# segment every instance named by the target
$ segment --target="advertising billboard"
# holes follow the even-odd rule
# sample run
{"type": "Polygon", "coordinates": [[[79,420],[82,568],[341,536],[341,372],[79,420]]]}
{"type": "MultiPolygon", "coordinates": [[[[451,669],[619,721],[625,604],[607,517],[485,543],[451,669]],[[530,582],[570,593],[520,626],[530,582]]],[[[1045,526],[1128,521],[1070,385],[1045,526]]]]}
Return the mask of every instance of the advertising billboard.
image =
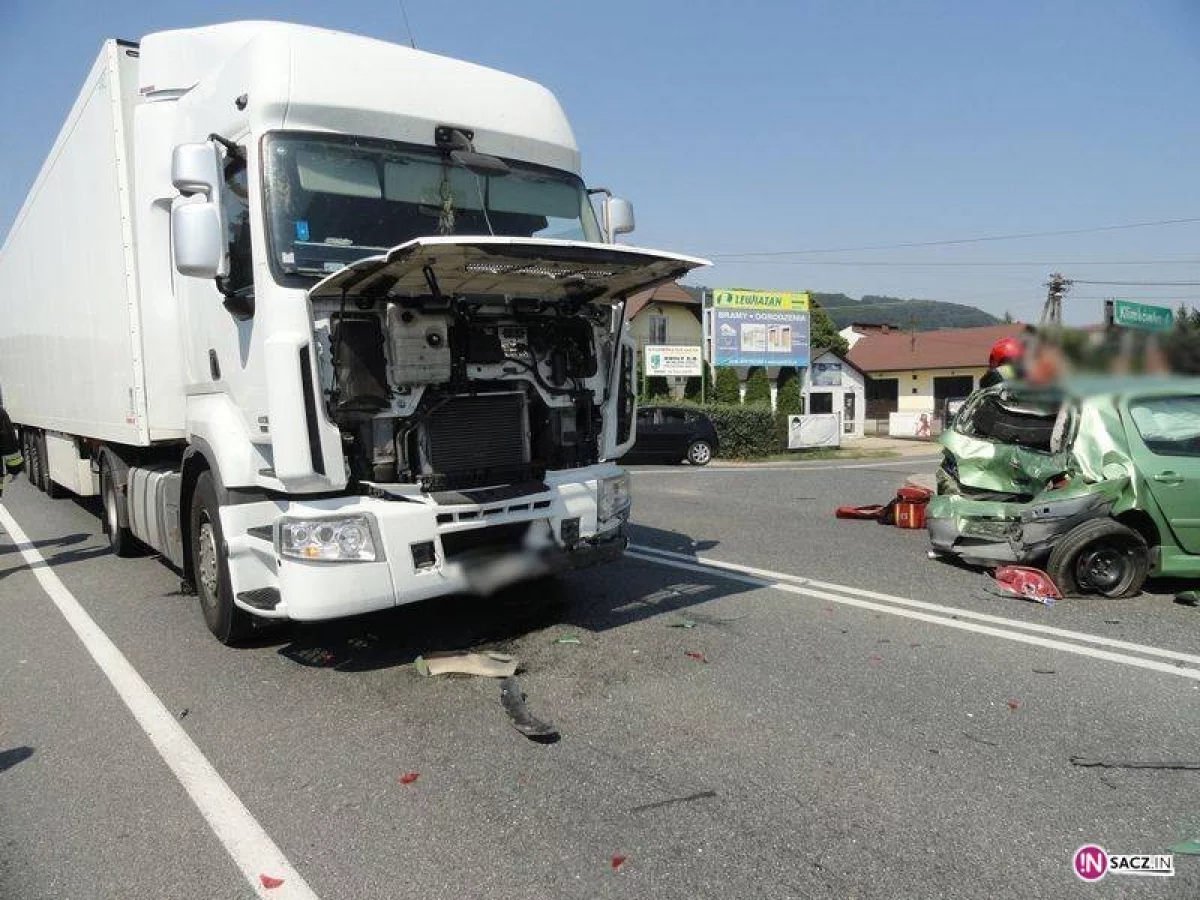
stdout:
{"type": "Polygon", "coordinates": [[[803,367],[809,365],[810,345],[809,325],[810,301],[808,293],[718,289],[713,292],[712,329],[713,363],[718,366],[784,366],[803,367]]]}
{"type": "Polygon", "coordinates": [[[647,345],[644,349],[645,357],[645,375],[652,376],[698,377],[702,374],[702,348],[697,346],[647,345]]]}
{"type": "Polygon", "coordinates": [[[842,385],[842,366],[840,362],[814,363],[811,368],[811,385],[815,387],[837,387],[842,385]]]}

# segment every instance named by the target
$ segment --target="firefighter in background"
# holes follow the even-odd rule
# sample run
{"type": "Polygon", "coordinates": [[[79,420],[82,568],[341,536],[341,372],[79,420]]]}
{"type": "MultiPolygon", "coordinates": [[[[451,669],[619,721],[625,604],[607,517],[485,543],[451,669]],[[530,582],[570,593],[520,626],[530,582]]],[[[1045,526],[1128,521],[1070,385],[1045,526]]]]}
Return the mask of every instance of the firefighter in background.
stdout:
{"type": "Polygon", "coordinates": [[[980,381],[980,388],[988,388],[1000,383],[1014,381],[1022,377],[1022,365],[1025,355],[1025,344],[1017,337],[1007,337],[999,340],[993,345],[989,357],[989,368],[980,381]]]}
{"type": "Polygon", "coordinates": [[[3,465],[4,473],[0,477],[0,493],[2,493],[4,481],[3,475],[10,475],[15,476],[23,470],[24,462],[16,432],[6,411],[0,406],[0,461],[3,465]]]}

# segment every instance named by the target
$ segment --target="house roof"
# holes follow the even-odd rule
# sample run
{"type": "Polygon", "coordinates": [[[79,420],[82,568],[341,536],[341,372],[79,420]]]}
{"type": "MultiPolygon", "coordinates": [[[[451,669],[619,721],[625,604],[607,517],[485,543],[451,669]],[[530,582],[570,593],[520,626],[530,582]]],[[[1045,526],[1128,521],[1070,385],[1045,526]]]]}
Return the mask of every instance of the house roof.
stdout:
{"type": "Polygon", "coordinates": [[[626,318],[631,321],[650,303],[685,305],[693,307],[698,311],[701,306],[700,300],[694,297],[682,287],[674,282],[669,282],[651,289],[633,294],[629,299],[626,306],[626,318]]]}
{"type": "Polygon", "coordinates": [[[814,361],[826,354],[831,355],[860,374],[866,377],[867,373],[854,364],[847,356],[843,356],[832,349],[827,347],[812,347],[810,354],[810,359],[814,361]]]}
{"type": "Polygon", "coordinates": [[[901,331],[869,333],[858,340],[847,354],[848,360],[861,370],[868,373],[899,370],[986,367],[991,348],[996,341],[1005,337],[1021,336],[1029,329],[1022,322],[966,329],[950,329],[912,333],[901,331]]]}

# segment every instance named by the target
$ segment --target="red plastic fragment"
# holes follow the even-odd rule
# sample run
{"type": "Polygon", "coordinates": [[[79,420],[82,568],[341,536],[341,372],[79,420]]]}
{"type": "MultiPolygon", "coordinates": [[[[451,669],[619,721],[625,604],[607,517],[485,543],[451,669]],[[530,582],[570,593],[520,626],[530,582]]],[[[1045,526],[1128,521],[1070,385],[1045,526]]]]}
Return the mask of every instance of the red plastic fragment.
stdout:
{"type": "Polygon", "coordinates": [[[611,866],[614,871],[620,871],[627,860],[627,857],[623,855],[613,855],[611,862],[611,866]]]}
{"type": "Polygon", "coordinates": [[[400,776],[399,780],[402,785],[409,785],[416,781],[419,777],[419,773],[415,772],[408,772],[400,776]]]}
{"type": "Polygon", "coordinates": [[[994,576],[997,583],[1015,595],[1040,602],[1052,601],[1062,599],[1061,593],[1049,575],[1043,571],[1031,567],[1015,566],[1003,566],[996,569],[994,576]]]}
{"type": "Polygon", "coordinates": [[[1014,699],[1009,699],[1005,702],[1010,711],[1016,711],[1020,707],[1020,703],[1014,699]]]}
{"type": "Polygon", "coordinates": [[[262,885],[265,889],[274,889],[283,885],[284,879],[278,878],[265,874],[260,874],[259,878],[262,885]]]}
{"type": "Polygon", "coordinates": [[[690,650],[684,654],[689,658],[706,664],[708,661],[702,652],[690,650]]]}
{"type": "Polygon", "coordinates": [[[878,655],[871,655],[868,660],[873,664],[877,664],[882,662],[883,660],[882,656],[878,655]]]}

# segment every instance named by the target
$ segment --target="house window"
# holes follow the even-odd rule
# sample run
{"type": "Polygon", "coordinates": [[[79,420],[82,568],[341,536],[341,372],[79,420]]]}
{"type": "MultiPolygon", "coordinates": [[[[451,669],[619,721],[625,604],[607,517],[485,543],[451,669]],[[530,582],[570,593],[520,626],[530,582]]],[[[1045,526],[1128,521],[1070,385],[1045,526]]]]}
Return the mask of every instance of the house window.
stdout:
{"type": "Polygon", "coordinates": [[[650,316],[648,319],[649,339],[649,343],[653,345],[662,345],[667,343],[667,325],[668,319],[664,316],[650,316]]]}

